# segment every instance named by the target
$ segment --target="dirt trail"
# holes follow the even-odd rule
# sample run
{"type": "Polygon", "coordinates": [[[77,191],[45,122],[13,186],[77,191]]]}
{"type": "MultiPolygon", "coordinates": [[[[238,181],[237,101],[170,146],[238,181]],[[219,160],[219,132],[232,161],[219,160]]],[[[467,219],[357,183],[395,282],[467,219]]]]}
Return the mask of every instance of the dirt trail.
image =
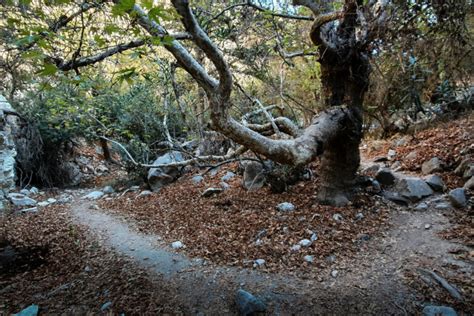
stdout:
{"type": "Polygon", "coordinates": [[[236,314],[234,296],[237,289],[243,288],[259,296],[268,304],[269,310],[273,315],[306,314],[340,315],[347,314],[380,314],[389,315],[412,313],[420,310],[423,303],[415,301],[415,293],[403,283],[404,271],[408,268],[422,267],[432,270],[447,263],[455,265],[473,275],[472,266],[457,260],[447,253],[451,248],[460,246],[437,237],[436,233],[448,226],[448,219],[439,212],[434,210],[423,212],[393,211],[392,218],[393,227],[382,236],[372,238],[356,257],[349,261],[337,261],[328,269],[319,271],[316,278],[299,278],[291,275],[265,273],[255,270],[217,266],[205,262],[199,259],[191,259],[175,252],[156,235],[141,234],[119,218],[105,213],[96,207],[94,202],[77,199],[71,206],[72,215],[76,222],[87,227],[117,253],[130,257],[140,265],[155,273],[163,275],[178,286],[181,296],[180,300],[197,314],[215,315],[236,314]],[[336,269],[339,274],[334,278],[329,274],[336,269]],[[430,229],[425,229],[425,224],[431,224],[430,229]]]}

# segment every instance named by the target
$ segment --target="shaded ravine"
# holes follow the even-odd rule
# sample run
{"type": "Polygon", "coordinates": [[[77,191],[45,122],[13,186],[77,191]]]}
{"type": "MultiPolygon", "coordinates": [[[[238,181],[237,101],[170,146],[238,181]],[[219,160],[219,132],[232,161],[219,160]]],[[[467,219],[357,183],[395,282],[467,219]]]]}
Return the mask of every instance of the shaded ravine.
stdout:
{"type": "Polygon", "coordinates": [[[354,259],[338,262],[334,268],[340,272],[337,278],[329,276],[330,270],[321,271],[321,279],[304,279],[283,274],[262,273],[256,270],[211,265],[200,259],[190,259],[184,255],[175,253],[157,235],[143,234],[136,231],[117,217],[103,212],[91,201],[77,200],[70,207],[75,222],[87,227],[117,253],[131,258],[140,265],[176,284],[180,293],[180,300],[192,313],[210,315],[237,314],[234,298],[237,289],[244,288],[259,296],[268,304],[270,313],[274,315],[301,314],[319,314],[332,315],[355,314],[402,314],[406,311],[411,313],[419,309],[420,302],[414,302],[414,293],[403,284],[401,266],[407,265],[412,257],[429,255],[429,259],[438,262],[442,259],[452,244],[438,238],[434,232],[422,230],[421,224],[427,221],[435,223],[439,229],[446,224],[446,220],[440,213],[417,213],[393,211],[394,224],[392,229],[382,236],[374,238],[366,251],[361,251],[354,259]]]}

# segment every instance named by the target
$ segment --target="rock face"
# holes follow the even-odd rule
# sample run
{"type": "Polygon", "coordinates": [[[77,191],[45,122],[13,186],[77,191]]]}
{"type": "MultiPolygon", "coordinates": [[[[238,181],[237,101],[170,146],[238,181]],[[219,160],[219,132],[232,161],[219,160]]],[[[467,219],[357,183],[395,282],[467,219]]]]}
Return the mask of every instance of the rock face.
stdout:
{"type": "Polygon", "coordinates": [[[4,210],[7,194],[15,187],[15,163],[16,151],[14,142],[12,137],[10,124],[5,114],[5,111],[13,111],[13,109],[4,97],[0,95],[0,171],[0,211],[4,210]]]}
{"type": "Polygon", "coordinates": [[[413,178],[407,177],[409,178],[404,178],[399,181],[396,186],[396,189],[400,195],[400,196],[405,198],[411,201],[411,202],[415,202],[425,197],[432,195],[433,191],[427,183],[423,179],[413,177],[413,178]]]}
{"type": "MultiPolygon", "coordinates": [[[[154,168],[150,169],[148,173],[148,182],[152,190],[153,191],[157,191],[164,186],[173,182],[177,179],[181,171],[181,167],[175,166],[169,166],[165,167],[154,168]]],[[[175,151],[171,151],[159,157],[155,160],[153,164],[156,165],[167,164],[184,161],[185,160],[181,152],[175,151]]]]}
{"type": "Polygon", "coordinates": [[[266,180],[264,167],[261,163],[252,161],[246,163],[245,166],[243,178],[243,187],[248,190],[256,190],[264,186],[266,180]]]}
{"type": "Polygon", "coordinates": [[[239,315],[245,316],[256,315],[259,313],[264,313],[266,310],[266,305],[259,299],[253,295],[246,291],[241,289],[237,291],[236,300],[236,304],[239,311],[239,315]]]}
{"type": "Polygon", "coordinates": [[[427,161],[422,164],[422,173],[425,174],[430,174],[434,172],[438,172],[442,171],[442,164],[439,158],[437,157],[433,157],[433,158],[427,161]]]}

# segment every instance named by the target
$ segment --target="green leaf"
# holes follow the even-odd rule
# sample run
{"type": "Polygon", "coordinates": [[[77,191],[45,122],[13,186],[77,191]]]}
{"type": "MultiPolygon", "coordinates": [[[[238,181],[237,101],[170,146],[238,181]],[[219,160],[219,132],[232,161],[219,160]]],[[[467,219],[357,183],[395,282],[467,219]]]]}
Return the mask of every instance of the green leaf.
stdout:
{"type": "Polygon", "coordinates": [[[26,59],[43,59],[44,55],[41,51],[33,50],[29,51],[28,51],[22,54],[22,57],[26,59]]]}
{"type": "Polygon", "coordinates": [[[40,75],[45,76],[54,75],[57,71],[58,70],[56,66],[53,64],[47,63],[45,64],[44,64],[43,68],[39,73],[40,75]]]}
{"type": "Polygon", "coordinates": [[[110,35],[111,34],[119,31],[121,29],[116,25],[110,24],[106,26],[105,25],[104,30],[105,32],[110,35]]]}
{"type": "Polygon", "coordinates": [[[153,0],[142,0],[142,5],[144,8],[149,10],[150,9],[153,7],[153,0]]]}
{"type": "Polygon", "coordinates": [[[112,9],[112,13],[115,15],[122,15],[133,9],[133,7],[135,4],[135,0],[120,0],[112,9]]]}

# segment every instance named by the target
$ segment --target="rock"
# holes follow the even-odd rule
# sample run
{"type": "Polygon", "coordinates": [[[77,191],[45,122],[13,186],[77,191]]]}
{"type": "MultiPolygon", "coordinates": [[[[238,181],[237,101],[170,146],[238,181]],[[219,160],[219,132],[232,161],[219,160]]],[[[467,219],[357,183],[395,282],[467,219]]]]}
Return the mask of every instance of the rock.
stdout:
{"type": "Polygon", "coordinates": [[[66,204],[72,202],[73,198],[72,196],[68,195],[64,195],[60,196],[57,202],[57,203],[62,204],[66,204]]]}
{"type": "Polygon", "coordinates": [[[426,230],[430,229],[431,227],[431,225],[429,224],[425,224],[424,227],[426,230]]]}
{"type": "Polygon", "coordinates": [[[391,165],[391,169],[395,172],[400,171],[402,169],[402,165],[400,161],[396,161],[391,165]]]}
{"type": "Polygon", "coordinates": [[[28,208],[20,210],[21,213],[34,213],[38,212],[38,208],[36,207],[31,207],[33,208],[28,208]]]}
{"type": "Polygon", "coordinates": [[[216,194],[222,193],[225,190],[221,188],[214,188],[212,187],[207,189],[200,195],[203,197],[210,197],[216,194]]]}
{"type": "Polygon", "coordinates": [[[47,201],[49,204],[53,204],[57,202],[58,201],[54,198],[48,198],[47,201]]]}
{"type": "MultiPolygon", "coordinates": [[[[180,175],[181,167],[177,166],[162,166],[164,167],[153,168],[149,170],[147,178],[152,191],[157,191],[164,186],[169,184],[175,181],[180,175]]],[[[157,158],[153,163],[155,165],[164,165],[184,161],[184,157],[182,153],[178,151],[171,151],[157,158]]]]}
{"type": "Polygon", "coordinates": [[[8,198],[12,203],[13,205],[18,206],[35,206],[37,203],[37,201],[26,196],[22,194],[18,193],[10,193],[8,194],[8,198]]]}
{"type": "Polygon", "coordinates": [[[315,241],[319,238],[318,237],[317,233],[312,233],[310,239],[313,243],[315,241]]]}
{"type": "Polygon", "coordinates": [[[265,264],[265,260],[263,259],[256,259],[254,263],[254,267],[263,266],[265,264]]]}
{"type": "Polygon", "coordinates": [[[299,241],[298,244],[299,245],[303,247],[309,247],[312,243],[312,241],[308,239],[303,239],[299,241]]]}
{"type": "Polygon", "coordinates": [[[257,234],[255,238],[258,239],[265,237],[267,234],[267,230],[265,229],[261,229],[263,230],[260,230],[257,234]]]}
{"type": "Polygon", "coordinates": [[[236,176],[235,173],[228,171],[221,179],[221,181],[226,182],[230,180],[236,176]]]}
{"type": "Polygon", "coordinates": [[[112,306],[112,302],[107,302],[101,306],[101,311],[104,311],[108,309],[112,306]]]}
{"type": "Polygon", "coordinates": [[[287,202],[285,202],[278,204],[276,207],[278,211],[283,212],[291,212],[295,210],[295,206],[291,203],[287,202]]]}
{"type": "Polygon", "coordinates": [[[20,194],[22,194],[26,196],[28,196],[32,193],[30,191],[26,189],[22,189],[21,191],[20,189],[20,194]]]}
{"type": "Polygon", "coordinates": [[[38,315],[39,310],[39,306],[33,304],[22,310],[19,313],[15,314],[12,315],[16,316],[34,316],[38,315]]]}
{"type": "Polygon", "coordinates": [[[152,192],[148,190],[144,190],[140,192],[137,196],[137,198],[148,196],[152,194],[152,192]]]}
{"type": "Polygon", "coordinates": [[[425,197],[432,195],[434,191],[430,187],[426,182],[419,178],[415,178],[407,177],[409,178],[404,178],[399,181],[396,186],[396,190],[398,191],[399,195],[413,202],[415,202],[425,197]]]}
{"type": "Polygon", "coordinates": [[[266,306],[261,300],[250,293],[241,289],[238,289],[236,297],[236,303],[239,313],[239,315],[244,316],[251,316],[256,315],[259,313],[264,313],[266,310],[266,306]]]}
{"type": "Polygon", "coordinates": [[[36,195],[39,193],[39,189],[35,187],[31,187],[29,191],[30,191],[31,194],[36,195]]]}
{"type": "Polygon", "coordinates": [[[257,190],[263,187],[266,181],[266,175],[265,170],[263,164],[255,161],[245,162],[245,167],[243,177],[243,187],[248,190],[257,190]]]}
{"type": "Polygon", "coordinates": [[[343,216],[341,214],[337,213],[333,215],[333,218],[334,220],[339,222],[343,220],[343,216]]]}
{"type": "Polygon", "coordinates": [[[373,191],[373,192],[377,193],[381,192],[382,188],[381,190],[381,185],[377,180],[373,180],[371,183],[371,184],[373,191]]]}
{"type": "Polygon", "coordinates": [[[304,255],[304,259],[303,257],[304,261],[305,261],[309,263],[313,263],[314,261],[314,256],[310,255],[306,255],[305,257],[304,255]]]}
{"type": "Polygon", "coordinates": [[[395,182],[396,178],[395,176],[390,169],[386,168],[382,168],[377,172],[375,177],[378,182],[383,185],[388,186],[393,185],[395,182]]]}
{"type": "Polygon", "coordinates": [[[469,179],[473,177],[474,175],[474,164],[472,164],[468,166],[465,170],[462,177],[463,177],[464,180],[469,179]]]}
{"type": "Polygon", "coordinates": [[[426,180],[426,182],[434,191],[441,192],[444,190],[444,183],[441,177],[437,175],[430,175],[426,180]]]}
{"type": "Polygon", "coordinates": [[[415,160],[417,157],[417,153],[416,151],[412,151],[406,155],[405,158],[407,160],[415,160]]]}
{"type": "Polygon", "coordinates": [[[98,165],[95,170],[95,171],[99,174],[107,173],[109,170],[105,165],[101,164],[102,165],[98,165]]]}
{"type": "Polygon", "coordinates": [[[104,192],[100,191],[94,191],[82,197],[82,199],[95,200],[102,198],[104,196],[104,192]]]}
{"type": "Polygon", "coordinates": [[[396,192],[385,191],[384,193],[383,191],[383,196],[387,199],[399,205],[406,206],[408,206],[410,202],[407,198],[400,196],[400,194],[396,192]]]}
{"type": "Polygon", "coordinates": [[[464,185],[463,187],[466,189],[470,190],[474,190],[474,177],[471,177],[464,185]]]}
{"type": "Polygon", "coordinates": [[[453,308],[444,306],[436,306],[428,305],[423,308],[423,316],[457,316],[456,312],[453,308]]]}
{"type": "Polygon", "coordinates": [[[41,201],[43,202],[39,202],[38,201],[37,206],[41,207],[45,207],[49,205],[50,203],[46,201],[41,201]]]}
{"type": "Polygon", "coordinates": [[[72,161],[66,161],[62,163],[60,167],[66,176],[68,180],[68,184],[72,186],[76,186],[80,184],[84,176],[79,165],[72,161]]]}
{"type": "Polygon", "coordinates": [[[197,176],[193,176],[191,179],[191,180],[194,184],[198,184],[202,182],[203,180],[204,182],[204,177],[200,175],[195,175],[197,176]]]}
{"type": "Polygon", "coordinates": [[[454,207],[458,208],[462,208],[466,206],[467,204],[467,200],[465,190],[464,188],[456,188],[458,189],[451,190],[448,195],[449,200],[454,207]]]}
{"type": "Polygon", "coordinates": [[[439,210],[444,210],[451,209],[451,205],[450,204],[446,202],[441,202],[443,203],[439,203],[435,205],[435,208],[439,210]]]}
{"type": "Polygon", "coordinates": [[[355,221],[359,221],[363,219],[364,217],[363,213],[357,213],[355,217],[355,221]]]}
{"type": "Polygon", "coordinates": [[[102,191],[102,192],[106,194],[110,194],[115,193],[115,191],[113,187],[111,186],[107,186],[103,188],[102,191]]]}
{"type": "Polygon", "coordinates": [[[139,190],[140,190],[140,186],[134,185],[136,186],[131,186],[128,190],[128,191],[135,192],[139,190]]]}
{"type": "Polygon", "coordinates": [[[15,126],[15,121],[12,121],[12,118],[4,115],[4,111],[15,111],[8,102],[4,96],[0,95],[0,203],[0,212],[6,203],[6,195],[15,188],[15,158],[17,154],[14,140],[13,139],[12,131],[15,126]]]}
{"type": "Polygon", "coordinates": [[[299,252],[297,251],[301,250],[301,247],[298,243],[297,245],[294,245],[289,249],[293,252],[299,252]]]}
{"type": "Polygon", "coordinates": [[[172,243],[171,246],[174,249],[180,249],[184,247],[184,244],[180,241],[176,241],[172,243]]]}
{"type": "Polygon", "coordinates": [[[414,209],[417,211],[424,211],[428,209],[428,204],[424,202],[422,202],[418,204],[414,209]]]}
{"type": "Polygon", "coordinates": [[[461,161],[461,162],[455,170],[454,173],[459,176],[463,176],[465,171],[473,163],[471,158],[469,157],[465,159],[461,161]]]}
{"type": "Polygon", "coordinates": [[[422,165],[422,173],[425,174],[430,174],[434,172],[439,172],[443,170],[441,164],[442,166],[442,163],[438,157],[433,157],[433,158],[429,160],[424,162],[422,165]]]}
{"type": "Polygon", "coordinates": [[[336,278],[338,274],[338,270],[334,270],[332,271],[331,272],[331,276],[334,278],[336,278]]]}
{"type": "Polygon", "coordinates": [[[230,189],[231,186],[227,183],[225,182],[220,182],[220,186],[223,190],[227,190],[230,189]]]}
{"type": "Polygon", "coordinates": [[[390,149],[387,154],[387,158],[390,160],[393,160],[396,156],[396,151],[392,149],[390,149]]]}

